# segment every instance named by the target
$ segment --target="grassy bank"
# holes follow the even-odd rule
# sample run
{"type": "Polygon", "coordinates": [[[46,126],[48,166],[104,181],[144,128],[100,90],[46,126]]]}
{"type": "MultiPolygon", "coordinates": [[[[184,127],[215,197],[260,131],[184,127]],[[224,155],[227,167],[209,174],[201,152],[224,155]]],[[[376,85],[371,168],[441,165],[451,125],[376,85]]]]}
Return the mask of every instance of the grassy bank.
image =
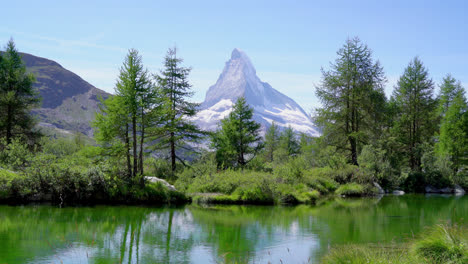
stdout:
{"type": "Polygon", "coordinates": [[[464,264],[468,263],[468,230],[466,226],[450,225],[438,225],[422,233],[424,234],[420,237],[412,240],[406,243],[399,244],[369,245],[347,245],[334,248],[323,258],[322,263],[327,264],[354,264],[369,263],[378,264],[382,263],[405,264],[464,264]]]}
{"type": "Polygon", "coordinates": [[[185,170],[179,177],[175,184],[178,189],[192,196],[195,203],[242,204],[282,204],[315,203],[320,197],[330,195],[362,196],[375,194],[377,190],[368,182],[362,181],[358,183],[360,170],[356,167],[349,166],[341,170],[335,170],[328,168],[315,168],[306,170],[292,164],[287,164],[273,168],[270,172],[250,170],[230,170],[206,172],[200,175],[196,175],[197,169],[185,170]],[[344,178],[348,178],[356,178],[355,182],[347,184],[340,184],[344,178]]]}

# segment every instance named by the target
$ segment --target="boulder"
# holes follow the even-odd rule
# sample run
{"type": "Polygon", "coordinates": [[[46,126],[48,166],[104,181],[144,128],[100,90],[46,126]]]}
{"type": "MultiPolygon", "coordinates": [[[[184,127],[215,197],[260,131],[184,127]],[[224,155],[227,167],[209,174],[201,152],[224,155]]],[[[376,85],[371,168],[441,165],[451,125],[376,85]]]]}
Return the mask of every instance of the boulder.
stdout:
{"type": "Polygon", "coordinates": [[[154,182],[152,183],[159,182],[163,185],[167,187],[168,189],[172,191],[176,191],[176,188],[172,185],[170,184],[166,181],[162,179],[152,176],[145,176],[145,181],[150,182],[154,182]]]}
{"type": "Polygon", "coordinates": [[[385,190],[376,182],[373,182],[374,187],[378,190],[377,193],[380,194],[385,194],[385,190]]]}
{"type": "Polygon", "coordinates": [[[453,188],[447,187],[446,188],[442,188],[440,191],[442,192],[440,193],[449,194],[454,192],[453,188]]]}
{"type": "Polygon", "coordinates": [[[427,185],[425,188],[425,193],[441,193],[441,190],[430,185],[427,185]]]}
{"type": "Polygon", "coordinates": [[[400,190],[395,190],[391,193],[394,195],[403,195],[406,193],[404,191],[400,190]]]}
{"type": "Polygon", "coordinates": [[[465,190],[460,186],[459,185],[455,185],[454,188],[454,193],[457,195],[463,195],[465,194],[465,190]]]}

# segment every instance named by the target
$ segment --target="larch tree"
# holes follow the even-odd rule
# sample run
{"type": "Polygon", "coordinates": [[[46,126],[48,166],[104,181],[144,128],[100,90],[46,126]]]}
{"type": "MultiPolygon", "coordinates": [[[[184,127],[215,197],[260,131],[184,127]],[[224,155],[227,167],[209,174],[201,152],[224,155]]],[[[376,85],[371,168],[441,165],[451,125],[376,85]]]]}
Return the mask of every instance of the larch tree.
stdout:
{"type": "Polygon", "coordinates": [[[430,78],[427,70],[424,66],[420,59],[416,57],[409,64],[405,69],[403,74],[398,81],[392,96],[392,101],[394,101],[397,109],[392,130],[392,134],[396,137],[398,142],[401,146],[401,152],[408,162],[409,168],[414,171],[421,171],[421,164],[422,152],[421,147],[424,142],[431,142],[430,139],[434,135],[436,128],[435,116],[436,100],[433,98],[434,84],[430,78]]]}
{"type": "Polygon", "coordinates": [[[34,128],[38,121],[31,115],[31,109],[38,106],[40,99],[39,94],[32,88],[35,81],[34,75],[26,73],[26,68],[19,53],[16,48],[12,39],[7,43],[5,52],[0,52],[0,138],[4,138],[7,144],[11,143],[13,138],[19,138],[33,144],[41,134],[34,128]]]}
{"type": "Polygon", "coordinates": [[[181,163],[185,164],[183,155],[179,155],[178,150],[189,151],[193,151],[189,144],[198,142],[204,136],[204,132],[199,129],[189,118],[196,116],[198,104],[188,101],[193,95],[192,87],[188,80],[188,76],[192,68],[189,68],[180,66],[184,59],[177,57],[177,48],[170,48],[167,53],[164,60],[164,68],[156,78],[160,90],[166,102],[165,113],[165,118],[160,130],[161,134],[157,141],[156,148],[169,150],[169,157],[171,164],[171,168],[173,172],[176,170],[176,162],[178,159],[181,163]]]}
{"type": "Polygon", "coordinates": [[[159,103],[157,91],[152,82],[149,73],[143,66],[142,59],[137,50],[130,49],[121,68],[115,89],[115,96],[111,97],[104,101],[101,107],[101,112],[97,114],[94,124],[97,129],[96,134],[96,139],[109,149],[125,154],[127,166],[127,175],[132,178],[143,174],[143,155],[145,151],[144,143],[147,137],[145,128],[152,126],[154,122],[158,122],[155,112],[159,103]]]}
{"type": "Polygon", "coordinates": [[[358,165],[357,156],[364,145],[368,144],[371,139],[380,133],[376,129],[382,114],[380,110],[382,102],[386,103],[383,88],[386,81],[383,70],[379,62],[373,60],[371,50],[357,38],[347,40],[343,47],[339,49],[337,53],[338,57],[328,71],[322,70],[322,81],[315,91],[322,104],[322,108],[318,109],[316,120],[317,124],[323,128],[323,134],[327,142],[346,154],[352,164],[358,165]]]}

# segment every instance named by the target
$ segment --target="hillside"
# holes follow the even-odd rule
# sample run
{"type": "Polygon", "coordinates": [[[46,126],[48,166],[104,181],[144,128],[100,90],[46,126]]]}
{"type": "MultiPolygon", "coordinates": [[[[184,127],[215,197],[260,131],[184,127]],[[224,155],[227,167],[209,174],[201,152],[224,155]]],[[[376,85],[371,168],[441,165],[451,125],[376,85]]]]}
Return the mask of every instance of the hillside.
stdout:
{"type": "Polygon", "coordinates": [[[107,98],[109,94],[93,86],[74,73],[64,68],[57,62],[25,53],[21,53],[24,62],[28,71],[34,74],[36,78],[34,88],[38,90],[42,98],[41,107],[33,110],[33,113],[37,115],[39,119],[39,125],[48,129],[57,129],[62,132],[80,132],[88,136],[92,136],[93,132],[90,123],[94,118],[94,114],[98,109],[99,97],[107,98]]]}

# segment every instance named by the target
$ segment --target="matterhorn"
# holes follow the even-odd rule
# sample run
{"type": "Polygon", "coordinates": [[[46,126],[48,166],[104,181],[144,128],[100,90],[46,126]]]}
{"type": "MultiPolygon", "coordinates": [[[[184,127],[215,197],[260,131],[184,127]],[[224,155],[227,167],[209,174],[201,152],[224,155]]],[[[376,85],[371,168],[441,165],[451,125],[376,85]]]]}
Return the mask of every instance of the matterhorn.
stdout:
{"type": "Polygon", "coordinates": [[[263,133],[274,122],[281,129],[289,127],[299,133],[303,133],[313,136],[321,135],[309,116],[295,101],[271,87],[268,83],[261,81],[256,74],[256,70],[247,55],[242,51],[238,49],[233,49],[230,60],[226,62],[225,66],[222,73],[215,84],[209,88],[200,110],[193,120],[198,124],[201,129],[212,131],[216,130],[220,121],[229,114],[238,97],[244,96],[246,101],[254,110],[254,120],[261,124],[263,133]]]}

